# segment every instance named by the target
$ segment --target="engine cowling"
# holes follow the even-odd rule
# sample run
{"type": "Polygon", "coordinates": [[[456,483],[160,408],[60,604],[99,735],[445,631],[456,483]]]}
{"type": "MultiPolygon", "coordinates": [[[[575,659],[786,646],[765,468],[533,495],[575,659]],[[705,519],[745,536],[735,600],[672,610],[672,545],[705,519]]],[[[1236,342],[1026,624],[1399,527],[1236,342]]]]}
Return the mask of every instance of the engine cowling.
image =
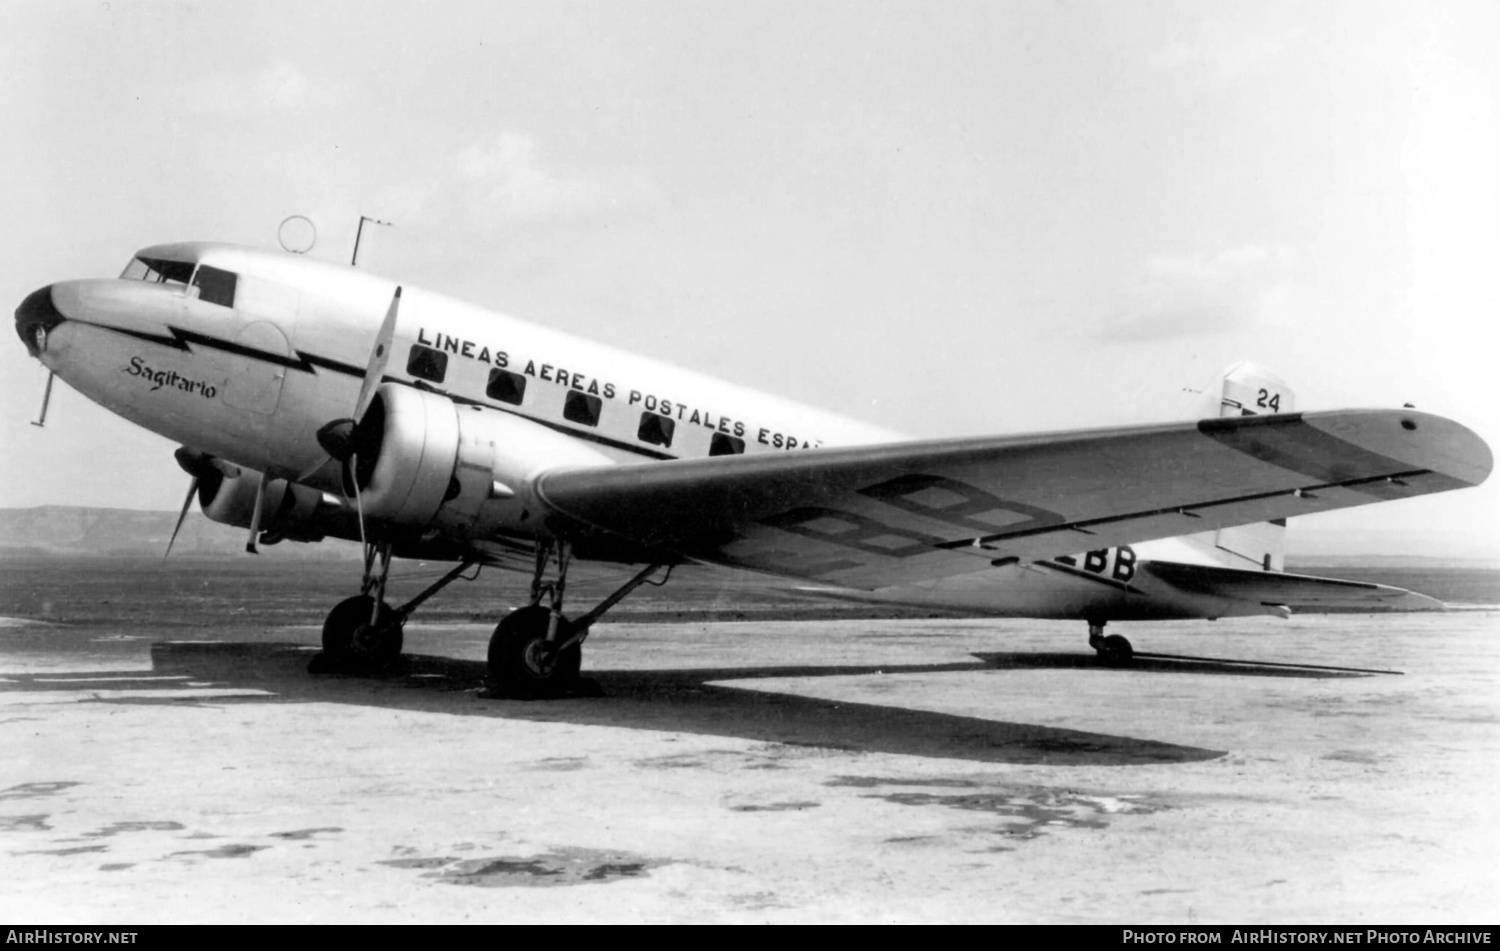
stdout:
{"type": "Polygon", "coordinates": [[[540,529],[531,518],[539,509],[532,487],[537,475],[552,468],[613,465],[614,459],[579,440],[512,413],[485,407],[457,404],[445,395],[388,382],[380,386],[349,442],[353,452],[345,471],[346,490],[352,496],[357,486],[366,517],[415,528],[436,528],[473,536],[502,531],[529,534],[540,529]]]}
{"type": "MultiPolygon", "coordinates": [[[[318,541],[337,528],[333,522],[350,520],[350,516],[327,511],[330,507],[319,490],[275,478],[268,484],[261,523],[262,532],[271,536],[302,541],[318,541]]],[[[216,462],[199,479],[198,500],[203,513],[212,521],[248,529],[252,520],[256,498],[263,478],[262,472],[216,462]]]]}

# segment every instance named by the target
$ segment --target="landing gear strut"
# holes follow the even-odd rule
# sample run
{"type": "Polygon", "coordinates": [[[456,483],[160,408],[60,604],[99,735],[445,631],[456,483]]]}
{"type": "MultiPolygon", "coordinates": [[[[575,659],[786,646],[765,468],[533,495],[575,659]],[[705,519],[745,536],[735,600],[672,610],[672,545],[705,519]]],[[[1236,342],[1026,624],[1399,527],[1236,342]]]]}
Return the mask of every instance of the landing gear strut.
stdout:
{"type": "Polygon", "coordinates": [[[1103,636],[1103,630],[1106,622],[1102,620],[1089,620],[1088,625],[1089,636],[1088,640],[1089,646],[1095,649],[1101,661],[1110,666],[1124,666],[1129,664],[1133,657],[1133,648],[1128,639],[1120,635],[1103,636]]]}
{"type": "MultiPolygon", "coordinates": [[[[543,539],[538,542],[529,604],[512,612],[497,625],[489,643],[486,682],[490,695],[529,699],[565,694],[577,682],[581,665],[581,646],[592,625],[607,611],[663,567],[663,562],[649,565],[587,613],[571,622],[562,612],[572,546],[565,540],[543,539]],[[555,559],[557,567],[555,581],[543,580],[555,559]]],[[[462,575],[476,562],[464,561],[403,606],[394,608],[384,600],[392,553],[390,541],[366,543],[361,594],[342,601],[327,615],[322,632],[323,652],[313,658],[308,670],[313,673],[347,670],[381,670],[389,668],[401,655],[404,621],[425,601],[462,575]]]]}
{"type": "Polygon", "coordinates": [[[361,594],[347,599],[336,605],[325,620],[322,637],[325,660],[340,665],[362,662],[378,669],[391,665],[400,654],[403,642],[402,621],[384,599],[391,560],[390,542],[374,542],[364,546],[364,572],[361,584],[361,594]]]}
{"type": "Polygon", "coordinates": [[[571,551],[568,541],[543,539],[538,544],[529,605],[515,610],[498,624],[490,641],[488,652],[487,686],[491,695],[520,699],[536,699],[564,694],[575,686],[581,666],[581,646],[591,627],[603,614],[656,572],[662,565],[651,564],[589,612],[572,622],[562,612],[571,551]],[[543,580],[555,554],[557,579],[549,583],[543,580]]]}
{"type": "Polygon", "coordinates": [[[353,668],[387,669],[399,658],[403,644],[404,621],[425,601],[459,577],[475,563],[463,562],[404,605],[394,608],[384,600],[392,555],[390,541],[366,543],[361,594],[344,600],[334,607],[325,620],[322,632],[323,653],[314,658],[309,670],[314,673],[353,668]]]}

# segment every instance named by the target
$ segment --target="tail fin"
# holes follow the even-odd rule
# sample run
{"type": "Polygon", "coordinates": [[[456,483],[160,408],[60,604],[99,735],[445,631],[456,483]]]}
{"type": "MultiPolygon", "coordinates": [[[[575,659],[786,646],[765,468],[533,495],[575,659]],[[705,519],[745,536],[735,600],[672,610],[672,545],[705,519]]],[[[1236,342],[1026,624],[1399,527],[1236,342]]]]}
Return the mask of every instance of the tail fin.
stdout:
{"type": "MultiPolygon", "coordinates": [[[[1203,399],[1195,408],[1199,418],[1287,413],[1295,410],[1295,394],[1279,376],[1252,361],[1242,361],[1227,368],[1203,394],[1203,399]]],[[[1284,571],[1285,519],[1202,533],[1190,537],[1195,546],[1206,550],[1216,564],[1241,569],[1257,568],[1266,571],[1284,571]]]]}
{"type": "Polygon", "coordinates": [[[1240,361],[1227,369],[1220,375],[1220,409],[1217,416],[1238,416],[1286,413],[1295,411],[1295,394],[1279,376],[1262,366],[1250,361],[1240,361]]]}

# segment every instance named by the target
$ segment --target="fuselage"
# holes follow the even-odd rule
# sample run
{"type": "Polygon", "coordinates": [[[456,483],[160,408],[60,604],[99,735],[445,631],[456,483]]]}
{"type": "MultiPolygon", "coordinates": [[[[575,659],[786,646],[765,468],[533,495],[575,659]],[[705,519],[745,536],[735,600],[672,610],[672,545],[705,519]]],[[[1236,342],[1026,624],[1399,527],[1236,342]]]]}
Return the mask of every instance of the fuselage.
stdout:
{"type": "MultiPolygon", "coordinates": [[[[16,312],[17,330],[30,352],[75,389],[124,417],[197,453],[329,493],[343,493],[341,470],[318,440],[319,427],[351,415],[397,283],[359,270],[288,254],[215,243],[180,243],[141,249],[119,278],[58,282],[31,294],[16,312]]],[[[384,379],[440,393],[456,403],[512,415],[589,445],[605,463],[628,465],[722,455],[795,452],[898,441],[900,434],[404,284],[384,379]]],[[[1195,617],[1267,612],[1266,606],[1239,606],[1157,584],[1138,570],[1154,551],[1192,560],[1213,544],[1188,539],[1062,555],[1042,565],[1000,564],[940,581],[847,595],[987,613],[1045,617],[1195,617]]]]}
{"type": "MultiPolygon", "coordinates": [[[[51,303],[62,319],[45,330],[45,343],[38,348],[35,328],[45,322],[16,316],[22,337],[45,365],[90,398],[146,428],[201,451],[271,474],[302,473],[321,456],[315,431],[329,420],[349,415],[396,282],[350,268],[280,253],[212,243],[184,243],[143,248],[122,278],[62,282],[50,286],[51,303]]],[[[892,441],[896,433],[406,285],[386,377],[439,391],[465,403],[514,414],[591,443],[620,463],[740,453],[801,451],[815,447],[892,441]]],[[[320,474],[321,488],[338,489],[330,474],[320,474]]]]}

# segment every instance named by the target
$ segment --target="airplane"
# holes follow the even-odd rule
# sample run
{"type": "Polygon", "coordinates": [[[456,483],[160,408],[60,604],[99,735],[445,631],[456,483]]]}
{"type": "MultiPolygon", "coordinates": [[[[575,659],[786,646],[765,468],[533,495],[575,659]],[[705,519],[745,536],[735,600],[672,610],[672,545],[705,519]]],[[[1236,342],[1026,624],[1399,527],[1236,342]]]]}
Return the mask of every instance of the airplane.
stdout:
{"type": "Polygon", "coordinates": [[[778,575],[826,597],[951,609],[980,615],[1082,620],[1103,663],[1129,663],[1133,645],[1103,628],[1110,621],[1196,619],[1312,611],[1441,608],[1440,602],[1399,588],[1286,573],[1282,548],[1287,518],[1481,484],[1492,470],[1492,452],[1479,436],[1456,422],[1409,408],[1297,412],[1287,383],[1257,364],[1239,363],[1220,376],[1200,412],[1185,420],[1075,431],[918,440],[358,270],[283,252],[210,242],[153,245],[138,251],[118,278],[57,281],[26,296],[14,316],[26,349],[49,370],[42,422],[54,375],[117,415],[181,444],[175,457],[191,479],[176,530],[195,498],[210,519],[249,530],[247,547],[331,537],[360,541],[364,560],[359,590],[328,613],[312,671],[385,669],[401,655],[403,625],[421,604],[473,567],[494,566],[530,574],[529,602],[500,620],[488,645],[487,681],[493,695],[540,699],[576,689],[584,641],[598,618],[637,587],[689,562],[778,575]],[[564,611],[569,567],[579,559],[635,569],[602,603],[571,619],[564,611]],[[386,602],[392,557],[453,561],[453,570],[403,605],[386,602]]]}

